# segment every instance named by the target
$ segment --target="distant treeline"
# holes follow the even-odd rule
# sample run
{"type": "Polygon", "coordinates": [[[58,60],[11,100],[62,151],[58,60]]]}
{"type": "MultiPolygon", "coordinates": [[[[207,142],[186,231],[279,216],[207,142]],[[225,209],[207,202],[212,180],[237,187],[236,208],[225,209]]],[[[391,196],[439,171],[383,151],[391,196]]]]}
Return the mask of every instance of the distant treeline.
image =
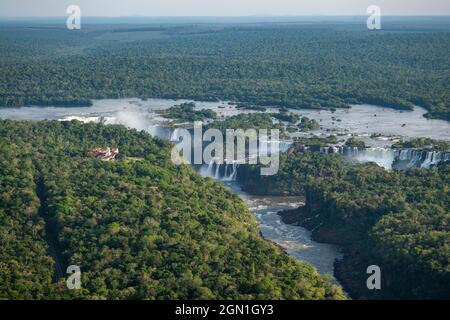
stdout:
{"type": "Polygon", "coordinates": [[[228,100],[250,105],[302,108],[340,108],[355,104],[369,103],[409,111],[415,103],[428,109],[427,117],[450,120],[450,55],[450,33],[444,30],[421,32],[417,26],[409,32],[372,32],[332,26],[284,26],[246,27],[242,25],[230,27],[165,26],[145,32],[117,32],[104,26],[91,26],[88,30],[72,33],[62,29],[38,29],[4,28],[0,31],[0,106],[47,105],[87,105],[90,99],[129,97],[142,97],[181,98],[207,101],[228,100]]]}

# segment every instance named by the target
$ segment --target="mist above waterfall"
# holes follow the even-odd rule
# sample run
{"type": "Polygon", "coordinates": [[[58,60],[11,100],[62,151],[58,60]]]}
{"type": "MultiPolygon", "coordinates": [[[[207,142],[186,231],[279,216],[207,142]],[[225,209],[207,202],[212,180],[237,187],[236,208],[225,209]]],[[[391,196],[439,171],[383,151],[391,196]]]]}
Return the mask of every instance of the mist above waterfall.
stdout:
{"type": "Polygon", "coordinates": [[[353,148],[345,148],[344,155],[359,162],[364,163],[372,162],[388,170],[392,169],[393,164],[395,160],[395,152],[392,150],[384,148],[367,148],[363,149],[353,148]]]}
{"type": "Polygon", "coordinates": [[[116,122],[130,128],[134,128],[138,130],[148,130],[149,128],[149,123],[146,119],[144,114],[134,111],[129,111],[123,110],[125,111],[121,111],[117,112],[116,117],[116,122]]]}

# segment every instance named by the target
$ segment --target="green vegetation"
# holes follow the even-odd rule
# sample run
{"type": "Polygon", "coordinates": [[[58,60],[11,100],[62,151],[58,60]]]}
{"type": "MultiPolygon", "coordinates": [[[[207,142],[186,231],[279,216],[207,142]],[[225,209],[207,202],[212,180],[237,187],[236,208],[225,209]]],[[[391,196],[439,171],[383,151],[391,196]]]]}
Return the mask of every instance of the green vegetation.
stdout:
{"type": "Polygon", "coordinates": [[[351,168],[342,176],[321,181],[317,181],[306,189],[306,205],[303,216],[312,218],[307,222],[310,228],[316,228],[315,233],[317,238],[347,246],[347,256],[337,265],[337,273],[353,296],[363,298],[407,299],[428,298],[449,299],[448,283],[450,283],[450,228],[448,224],[450,208],[448,193],[450,186],[450,164],[443,164],[439,170],[413,169],[406,172],[388,172],[374,165],[368,165],[351,168]],[[376,263],[383,271],[381,291],[369,291],[365,285],[366,267],[376,263]]]}
{"type": "Polygon", "coordinates": [[[331,155],[319,153],[296,153],[296,146],[291,149],[294,153],[291,152],[280,154],[280,169],[276,175],[270,176],[261,176],[259,165],[247,165],[239,167],[239,172],[237,176],[238,180],[242,185],[243,189],[251,194],[264,195],[294,195],[303,196],[305,193],[305,188],[312,179],[331,177],[339,174],[342,170],[342,158],[337,155],[331,155]]]}
{"type": "Polygon", "coordinates": [[[298,132],[298,127],[294,125],[299,119],[299,117],[292,113],[280,112],[282,113],[242,113],[222,120],[218,120],[210,124],[207,128],[215,128],[225,132],[226,129],[242,129],[244,130],[253,129],[257,130],[262,129],[276,129],[280,130],[280,137],[286,137],[286,132],[298,132]],[[286,127],[282,122],[287,122],[291,124],[286,127]],[[283,121],[275,124],[274,119],[283,121]]]}
{"type": "Polygon", "coordinates": [[[294,143],[293,148],[297,146],[313,146],[326,147],[332,145],[330,144],[335,144],[339,141],[335,135],[329,135],[331,136],[323,137],[297,137],[294,139],[294,143]]]}
{"type": "Polygon", "coordinates": [[[45,221],[39,214],[40,202],[36,193],[35,170],[31,158],[34,153],[30,150],[23,150],[16,144],[11,145],[8,140],[1,138],[0,143],[0,261],[0,300],[5,298],[12,299],[43,299],[51,296],[53,291],[52,282],[54,262],[47,253],[48,249],[45,240],[45,221]]]}
{"type": "MultiPolygon", "coordinates": [[[[284,126],[281,124],[275,124],[273,120],[273,115],[266,113],[250,113],[248,114],[241,114],[230,117],[223,120],[218,120],[208,125],[208,128],[213,128],[218,129],[224,132],[228,129],[240,129],[244,130],[253,129],[257,130],[262,129],[276,129],[280,130],[280,135],[282,135],[284,131],[284,126]]],[[[270,131],[267,132],[270,133],[270,131]]]]}
{"type": "Polygon", "coordinates": [[[350,137],[345,143],[346,146],[348,147],[365,148],[366,146],[364,142],[354,137],[350,137]]]}
{"type": "Polygon", "coordinates": [[[297,123],[300,119],[301,118],[297,115],[293,113],[290,113],[281,111],[278,113],[273,113],[272,116],[276,119],[293,124],[297,123]]]}
{"type": "Polygon", "coordinates": [[[310,119],[307,117],[302,117],[300,122],[298,125],[299,129],[304,132],[312,130],[316,130],[320,128],[320,126],[318,122],[314,119],[310,119]]]}
{"type": "Polygon", "coordinates": [[[183,103],[179,105],[174,106],[168,109],[159,112],[166,118],[173,119],[178,121],[185,122],[204,121],[208,119],[217,119],[217,114],[212,110],[207,109],[203,109],[198,111],[195,110],[195,103],[183,103]]]}
{"type": "Polygon", "coordinates": [[[435,151],[446,151],[450,150],[450,143],[447,141],[434,140],[429,138],[413,138],[411,139],[406,141],[398,142],[392,145],[392,148],[397,148],[399,149],[408,148],[427,149],[435,151]]]}
{"type": "Polygon", "coordinates": [[[254,105],[242,104],[237,104],[236,108],[239,109],[249,110],[256,111],[264,112],[268,109],[266,107],[254,105]]]}
{"type": "Polygon", "coordinates": [[[298,223],[312,230],[314,238],[320,241],[343,245],[345,249],[345,258],[336,265],[337,277],[353,298],[410,299],[436,298],[441,299],[450,299],[448,288],[450,281],[450,227],[448,223],[450,216],[450,199],[448,195],[450,188],[450,163],[440,164],[439,169],[410,169],[406,171],[387,171],[375,164],[351,165],[345,162],[340,156],[314,153],[292,153],[288,155],[282,155],[278,175],[259,178],[257,166],[247,166],[237,175],[247,191],[263,194],[275,194],[298,195],[305,198],[306,206],[282,213],[283,220],[288,223],[298,223]],[[382,290],[369,291],[366,286],[366,270],[369,265],[379,265],[382,271],[382,290]]]}
{"type": "Polygon", "coordinates": [[[257,222],[238,197],[219,183],[200,177],[190,166],[174,166],[170,160],[170,148],[168,144],[145,133],[119,126],[52,121],[34,122],[0,121],[0,265],[0,299],[42,299],[46,298],[77,299],[323,299],[344,298],[342,291],[308,265],[300,263],[281,251],[277,246],[260,238],[257,222]],[[75,264],[82,268],[82,289],[68,291],[65,287],[65,278],[53,283],[55,261],[60,261],[65,272],[66,265],[75,264]],[[91,155],[92,147],[119,147],[120,159],[110,162],[99,160],[91,155]],[[47,240],[50,233],[55,234],[58,249],[54,256],[50,256],[47,240]]]}
{"type": "Polygon", "coordinates": [[[447,86],[450,81],[450,47],[448,21],[406,23],[404,27],[392,28],[385,32],[369,32],[362,21],[360,27],[353,24],[279,24],[218,26],[214,25],[155,25],[154,31],[151,27],[91,25],[78,32],[67,32],[65,26],[48,28],[3,25],[0,30],[0,106],[47,105],[88,105],[90,99],[129,97],[148,98],[152,97],[193,99],[210,101],[227,100],[253,105],[298,108],[342,108],[350,104],[367,103],[408,110],[416,103],[428,109],[428,117],[450,120],[450,91],[447,86]]]}

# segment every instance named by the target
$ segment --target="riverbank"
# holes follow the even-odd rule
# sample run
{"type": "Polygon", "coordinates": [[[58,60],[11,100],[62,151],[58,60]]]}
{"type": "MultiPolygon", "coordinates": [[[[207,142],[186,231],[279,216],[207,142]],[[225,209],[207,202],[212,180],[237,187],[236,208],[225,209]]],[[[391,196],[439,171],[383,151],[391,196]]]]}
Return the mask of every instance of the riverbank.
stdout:
{"type": "MultiPolygon", "coordinates": [[[[341,247],[335,245],[314,241],[311,236],[311,232],[302,227],[283,223],[280,217],[277,213],[281,210],[286,210],[293,209],[303,204],[303,198],[294,196],[266,196],[252,195],[244,192],[236,182],[224,181],[225,185],[238,195],[244,202],[250,211],[256,218],[260,227],[260,233],[263,239],[276,245],[283,252],[302,262],[311,264],[314,267],[322,274],[327,274],[333,277],[334,271],[334,262],[342,257],[341,247]]],[[[338,283],[337,279],[333,279],[334,282],[338,283]]]]}
{"type": "Polygon", "coordinates": [[[351,299],[365,299],[362,290],[358,290],[357,288],[361,287],[360,282],[365,280],[360,272],[352,267],[352,260],[354,260],[354,254],[346,241],[341,237],[342,233],[336,232],[335,230],[328,228],[318,227],[313,218],[309,217],[303,207],[290,210],[282,210],[277,213],[283,222],[289,225],[293,225],[305,228],[311,231],[311,236],[312,240],[322,243],[337,245],[341,247],[343,255],[341,259],[334,260],[334,271],[333,275],[342,286],[344,290],[351,299]]]}

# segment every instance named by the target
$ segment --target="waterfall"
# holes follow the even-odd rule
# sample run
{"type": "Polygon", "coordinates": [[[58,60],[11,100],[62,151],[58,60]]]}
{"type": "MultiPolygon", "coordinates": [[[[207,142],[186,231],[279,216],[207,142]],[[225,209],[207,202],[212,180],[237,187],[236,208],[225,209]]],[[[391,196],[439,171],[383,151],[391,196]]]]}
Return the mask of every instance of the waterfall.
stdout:
{"type": "Polygon", "coordinates": [[[427,152],[424,162],[422,163],[422,167],[427,168],[428,168],[432,165],[435,158],[438,158],[436,157],[434,152],[427,152]]]}
{"type": "MultiPolygon", "coordinates": [[[[223,180],[226,181],[234,181],[236,180],[238,164],[234,162],[232,164],[232,169],[229,175],[227,169],[225,170],[225,174],[223,180]]],[[[226,168],[228,168],[228,164],[227,163],[226,168]]]]}
{"type": "Polygon", "coordinates": [[[402,150],[396,151],[396,155],[399,161],[406,162],[407,167],[415,166],[423,168],[430,168],[437,165],[441,162],[450,161],[450,152],[442,152],[421,150],[409,149],[407,150],[402,150]]]}
{"type": "Polygon", "coordinates": [[[238,164],[233,164],[233,172],[231,178],[232,181],[235,181],[237,178],[237,174],[238,164]]]}
{"type": "Polygon", "coordinates": [[[214,161],[216,160],[211,160],[209,164],[202,165],[199,171],[202,176],[224,181],[235,181],[237,177],[237,171],[239,166],[236,162],[231,163],[219,164],[214,161]]]}
{"type": "Polygon", "coordinates": [[[429,152],[421,150],[409,149],[405,149],[407,150],[396,150],[395,153],[396,155],[400,161],[404,161],[408,163],[408,166],[416,166],[421,167],[427,158],[432,157],[433,157],[432,152],[429,152]],[[425,159],[424,157],[425,154],[425,159]]]}
{"type": "Polygon", "coordinates": [[[200,169],[200,173],[204,176],[213,178],[214,176],[214,160],[211,160],[209,164],[207,165],[202,165],[202,167],[200,169]]]}
{"type": "MultiPolygon", "coordinates": [[[[398,169],[405,169],[413,166],[428,169],[444,161],[450,161],[450,152],[442,152],[422,150],[410,149],[395,150],[386,148],[363,148],[339,146],[334,146],[330,147],[321,147],[317,150],[322,153],[338,153],[362,163],[373,162],[380,166],[389,170],[395,167],[398,169]]],[[[309,149],[305,148],[305,152],[309,152],[309,149]]]]}
{"type": "Polygon", "coordinates": [[[437,152],[427,151],[425,157],[425,158],[421,164],[422,169],[423,168],[429,168],[438,164],[441,162],[450,161],[450,152],[437,152]]]}
{"type": "Polygon", "coordinates": [[[228,173],[228,169],[229,165],[226,161],[225,165],[224,174],[223,176],[226,177],[228,173]]]}
{"type": "Polygon", "coordinates": [[[320,153],[328,153],[328,149],[330,148],[326,147],[320,147],[320,153]]]}
{"type": "Polygon", "coordinates": [[[389,149],[381,148],[369,148],[359,149],[354,147],[352,148],[346,148],[343,150],[343,154],[359,162],[364,163],[369,162],[373,162],[382,167],[386,169],[392,169],[392,165],[395,160],[395,156],[393,151],[389,149]]]}
{"type": "Polygon", "coordinates": [[[214,176],[215,179],[220,179],[220,175],[218,174],[220,174],[219,170],[220,168],[220,164],[216,163],[216,170],[214,176]]]}

